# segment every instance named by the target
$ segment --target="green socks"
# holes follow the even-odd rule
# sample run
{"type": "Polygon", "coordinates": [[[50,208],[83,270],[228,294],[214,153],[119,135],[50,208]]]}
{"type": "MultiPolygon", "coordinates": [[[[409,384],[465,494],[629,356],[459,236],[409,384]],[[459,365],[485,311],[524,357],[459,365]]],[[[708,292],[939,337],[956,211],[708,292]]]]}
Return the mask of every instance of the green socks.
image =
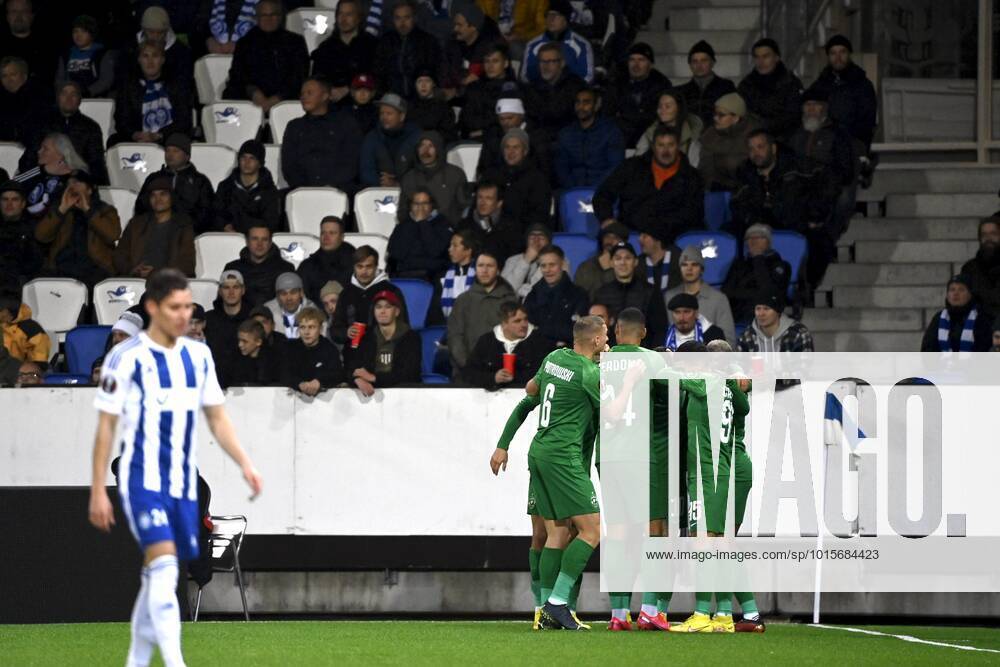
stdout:
{"type": "Polygon", "coordinates": [[[657,605],[657,593],[645,592],[642,596],[642,605],[657,605]]]}
{"type": "MultiPolygon", "coordinates": [[[[592,546],[577,537],[570,544],[563,553],[559,574],[548,600],[557,605],[567,604],[569,600],[571,589],[584,570],[594,550],[592,546]]],[[[543,578],[543,590],[544,592],[545,583],[543,578]]],[[[543,567],[543,577],[545,572],[543,567]]]]}
{"type": "Polygon", "coordinates": [[[668,608],[673,594],[669,592],[661,592],[657,594],[657,609],[658,613],[668,613],[668,608]]]}
{"type": "Polygon", "coordinates": [[[695,612],[708,615],[711,613],[711,605],[713,593],[709,592],[708,593],[702,592],[696,592],[695,596],[696,600],[695,612]]]}
{"type": "Polygon", "coordinates": [[[744,617],[756,618],[759,614],[759,611],[753,593],[747,592],[736,592],[735,596],[740,605],[742,613],[744,617]]]}
{"type": "Polygon", "coordinates": [[[577,604],[582,584],[582,578],[583,574],[581,573],[572,587],[569,594],[568,605],[570,609],[575,611],[577,608],[577,604]]]}
{"type": "Polygon", "coordinates": [[[545,602],[541,596],[540,573],[540,564],[541,550],[529,549],[529,568],[531,576],[531,589],[535,602],[535,607],[540,607],[545,602]]]}
{"type": "Polygon", "coordinates": [[[564,554],[563,550],[545,547],[541,552],[539,560],[540,588],[540,598],[542,605],[546,601],[551,594],[553,588],[560,571],[562,559],[564,554]]]}
{"type": "Polygon", "coordinates": [[[717,607],[716,611],[717,615],[732,616],[732,600],[733,594],[730,592],[718,592],[715,594],[717,607]]]}
{"type": "Polygon", "coordinates": [[[631,600],[631,592],[619,592],[617,593],[609,593],[609,602],[612,610],[619,609],[629,609],[631,600]]]}

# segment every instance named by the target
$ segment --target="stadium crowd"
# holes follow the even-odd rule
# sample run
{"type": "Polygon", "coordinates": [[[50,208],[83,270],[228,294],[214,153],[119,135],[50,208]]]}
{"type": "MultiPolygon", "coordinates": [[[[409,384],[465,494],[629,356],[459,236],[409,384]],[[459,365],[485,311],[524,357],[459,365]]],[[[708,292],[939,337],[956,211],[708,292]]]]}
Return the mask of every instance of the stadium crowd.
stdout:
{"type": "MultiPolygon", "coordinates": [[[[780,45],[766,37],[752,46],[753,70],[738,83],[716,76],[713,45],[701,40],[689,47],[690,81],[673,82],[657,69],[652,46],[634,39],[653,3],[552,0],[340,0],[331,34],[310,53],[302,36],[285,28],[285,13],[301,4],[266,0],[202,0],[197,12],[171,10],[175,5],[84,2],[37,11],[30,0],[7,0],[0,36],[0,139],[26,146],[15,174],[0,174],[0,323],[4,332],[0,384],[39,383],[58,350],[20,297],[23,285],[36,277],[74,278],[90,288],[108,277],[144,278],[162,266],[195,273],[195,237],[208,231],[244,234],[246,247],[221,272],[217,299],[197,306],[193,335],[209,343],[226,385],[283,384],[311,395],[330,387],[353,386],[368,394],[381,387],[421,382],[429,369],[453,382],[491,389],[525,383],[547,352],[571,343],[572,323],[583,314],[600,314],[611,327],[623,308],[639,307],[648,322],[647,346],[674,348],[686,342],[725,339],[742,351],[812,350],[812,335],[795,317],[818,286],[855,209],[856,189],[872,174],[869,152],[876,124],[876,93],[843,35],[832,36],[825,46],[829,64],[808,88],[782,63],[780,45]],[[268,127],[238,148],[237,166],[216,188],[192,160],[192,143],[204,138],[195,122],[194,61],[207,53],[233,56],[223,98],[250,101],[267,114],[278,102],[299,99],[304,113],[276,137],[268,127]],[[284,201],[289,190],[305,186],[335,187],[351,197],[367,186],[400,187],[398,219],[383,257],[370,245],[353,246],[344,239],[356,224],[353,215],[317,215],[314,228],[321,248],[296,266],[283,258],[271,235],[288,229],[284,201]],[[120,142],[152,142],[164,147],[165,164],[146,178],[129,217],[101,199],[99,188],[109,182],[104,150],[120,142]],[[705,194],[728,193],[723,226],[742,246],[727,274],[714,286],[706,280],[703,247],[676,243],[683,233],[706,229],[705,194]],[[591,188],[596,222],[592,256],[573,267],[555,235],[566,228],[553,202],[571,188],[591,188]],[[774,231],[797,231],[809,244],[804,266],[794,267],[774,248],[774,231]],[[87,98],[115,99],[114,132],[104,144],[99,124],[79,111],[87,98]],[[457,141],[482,143],[474,183],[445,157],[457,141]],[[434,292],[427,312],[412,312],[398,279],[426,281],[434,292]],[[267,142],[279,144],[285,189],[265,165],[267,142]],[[423,344],[428,327],[445,328],[435,347],[423,344]]],[[[989,314],[1000,307],[1000,218],[989,218],[980,227],[981,250],[947,286],[947,305],[928,327],[922,350],[991,349],[998,334],[989,314]]],[[[113,337],[138,332],[144,312],[137,306],[115,326],[113,337]]]]}

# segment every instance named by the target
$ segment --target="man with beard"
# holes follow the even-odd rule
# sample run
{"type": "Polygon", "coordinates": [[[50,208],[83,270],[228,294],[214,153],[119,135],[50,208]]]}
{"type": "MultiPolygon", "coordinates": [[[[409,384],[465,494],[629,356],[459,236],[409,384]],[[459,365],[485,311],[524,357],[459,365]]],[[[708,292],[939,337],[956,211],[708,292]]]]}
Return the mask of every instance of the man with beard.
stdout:
{"type": "Polygon", "coordinates": [[[1000,217],[991,216],[980,221],[978,234],[980,247],[975,257],[966,262],[961,269],[961,273],[968,276],[973,296],[993,315],[1000,314],[1000,251],[1000,217]]]}

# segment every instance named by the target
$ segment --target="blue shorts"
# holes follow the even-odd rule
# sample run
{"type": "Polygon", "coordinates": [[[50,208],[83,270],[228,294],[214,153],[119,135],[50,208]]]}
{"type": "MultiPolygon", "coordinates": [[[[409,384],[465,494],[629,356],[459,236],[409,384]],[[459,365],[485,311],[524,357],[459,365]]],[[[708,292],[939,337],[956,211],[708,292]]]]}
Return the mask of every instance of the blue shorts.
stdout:
{"type": "Polygon", "coordinates": [[[184,562],[195,560],[199,557],[199,514],[197,501],[172,497],[165,493],[134,489],[129,495],[120,492],[124,512],[127,518],[130,529],[143,551],[152,544],[169,540],[175,544],[178,560],[184,562]]]}

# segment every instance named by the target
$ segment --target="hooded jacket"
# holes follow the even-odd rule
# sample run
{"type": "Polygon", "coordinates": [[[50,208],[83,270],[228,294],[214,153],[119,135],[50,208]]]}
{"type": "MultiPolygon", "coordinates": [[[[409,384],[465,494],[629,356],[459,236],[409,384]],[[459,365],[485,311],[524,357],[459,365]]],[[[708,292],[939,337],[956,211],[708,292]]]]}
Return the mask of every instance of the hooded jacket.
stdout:
{"type": "Polygon", "coordinates": [[[348,193],[355,191],[358,177],[358,160],[361,152],[360,129],[352,114],[341,110],[319,115],[308,114],[290,121],[281,140],[282,172],[290,188],[305,187],[334,187],[348,193]]]}
{"type": "Polygon", "coordinates": [[[343,351],[347,377],[352,377],[354,371],[361,367],[375,375],[375,387],[384,388],[406,383],[416,384],[421,382],[422,353],[422,343],[420,335],[404,322],[398,319],[392,338],[386,340],[379,326],[375,325],[368,329],[362,339],[359,347],[355,350],[348,345],[343,351]]]}
{"type": "Polygon", "coordinates": [[[434,94],[429,98],[414,96],[409,103],[407,109],[407,119],[422,130],[439,132],[447,143],[453,143],[458,137],[457,125],[454,110],[441,91],[435,90],[434,94]]]}
{"type": "Polygon", "coordinates": [[[395,277],[404,278],[413,278],[434,282],[449,266],[448,247],[453,233],[448,220],[435,212],[431,218],[418,222],[409,215],[395,226],[390,237],[387,252],[387,261],[390,273],[395,277]]]}
{"type": "Polygon", "coordinates": [[[585,128],[577,121],[565,127],[559,132],[555,157],[555,165],[558,184],[561,188],[596,188],[625,158],[626,139],[614,121],[602,115],[597,115],[589,128],[585,128]]]}
{"type": "Polygon", "coordinates": [[[520,164],[511,167],[505,163],[501,166],[487,169],[483,176],[485,180],[496,182],[502,186],[504,194],[503,211],[523,229],[526,229],[534,223],[549,224],[549,216],[552,194],[548,179],[530,159],[526,158],[520,164]]]}
{"type": "Polygon", "coordinates": [[[828,100],[828,115],[838,124],[864,145],[866,150],[870,148],[877,123],[877,98],[873,83],[867,78],[866,71],[852,61],[843,71],[838,72],[830,66],[825,67],[811,87],[824,93],[828,100]]]}
{"type": "Polygon", "coordinates": [[[213,208],[216,230],[223,231],[227,225],[232,227],[234,231],[245,235],[252,226],[264,225],[273,232],[278,231],[281,209],[280,194],[268,169],[261,166],[257,181],[248,187],[242,184],[239,167],[234,168],[230,175],[220,184],[214,199],[213,208]]]}
{"type": "Polygon", "coordinates": [[[760,118],[766,128],[779,139],[787,137],[800,123],[802,108],[801,100],[803,89],[802,83],[795,74],[788,70],[784,63],[779,61],[771,73],[764,75],[753,69],[740,83],[737,89],[746,104],[748,111],[760,118]]]}
{"type": "Polygon", "coordinates": [[[263,261],[259,263],[252,261],[248,248],[242,248],[238,259],[228,262],[223,269],[228,270],[233,269],[240,272],[244,279],[246,288],[246,298],[255,306],[262,305],[267,301],[275,297],[275,282],[278,276],[282,273],[295,271],[294,266],[289,262],[281,258],[279,248],[273,243],[263,261]]]}
{"type": "Polygon", "coordinates": [[[414,150],[421,132],[419,127],[407,121],[399,130],[388,132],[379,124],[365,136],[360,153],[360,179],[362,187],[376,187],[380,185],[380,172],[393,173],[399,181],[413,164],[414,150]]]}
{"type": "Polygon", "coordinates": [[[343,344],[348,341],[347,331],[354,322],[366,323],[370,328],[374,322],[373,317],[372,300],[377,293],[384,290],[393,291],[399,298],[402,305],[399,321],[409,324],[407,304],[401,290],[390,282],[386,273],[379,271],[368,286],[362,286],[353,275],[341,294],[333,319],[329,336],[336,343],[343,344]]]}
{"type": "Polygon", "coordinates": [[[712,79],[702,88],[693,78],[685,84],[678,87],[676,91],[683,96],[689,114],[698,116],[705,127],[711,127],[713,123],[715,102],[722,96],[732,92],[736,92],[736,86],[732,81],[713,74],[712,79]]]}
{"type": "Polygon", "coordinates": [[[195,235],[214,230],[213,209],[214,190],[209,178],[200,172],[193,163],[189,163],[176,172],[164,165],[160,170],[149,175],[145,181],[136,199],[135,210],[136,215],[150,212],[149,197],[149,187],[158,177],[168,177],[172,184],[172,200],[174,209],[187,215],[193,223],[195,235]]]}
{"type": "Polygon", "coordinates": [[[798,162],[792,152],[779,144],[773,167],[766,178],[759,173],[756,167],[748,158],[737,172],[738,186],[731,199],[730,208],[732,212],[731,231],[737,238],[742,238],[746,229],[753,224],[762,223],[776,229],[802,230],[808,217],[806,210],[810,207],[808,180],[798,167],[798,162]]]}
{"type": "Polygon", "coordinates": [[[629,307],[636,307],[645,314],[647,334],[642,345],[651,349],[662,344],[668,324],[666,309],[661,291],[646,281],[645,277],[638,268],[631,280],[624,284],[617,279],[600,287],[595,294],[594,302],[606,305],[612,317],[616,318],[620,311],[629,307]]]}
{"type": "Polygon", "coordinates": [[[713,126],[708,128],[701,136],[700,160],[698,170],[702,177],[707,191],[725,191],[734,192],[740,185],[738,174],[748,157],[747,136],[759,126],[756,119],[747,116],[729,128],[719,130],[713,126]]]}
{"type": "Polygon", "coordinates": [[[537,372],[544,358],[553,348],[537,328],[533,324],[529,324],[528,334],[525,338],[512,341],[505,338],[502,331],[502,327],[499,323],[491,331],[484,334],[479,338],[469,355],[462,377],[464,383],[488,390],[494,390],[504,387],[523,387],[537,372]],[[505,353],[515,354],[515,368],[513,381],[503,385],[497,385],[495,378],[497,372],[503,368],[503,357],[505,353]]]}
{"type": "Polygon", "coordinates": [[[578,318],[587,314],[590,305],[586,293],[573,283],[568,273],[564,272],[556,285],[550,285],[543,279],[535,283],[524,302],[531,323],[537,326],[551,348],[559,346],[573,346],[573,325],[578,318]]]}
{"type": "Polygon", "coordinates": [[[782,314],[779,320],[778,328],[774,335],[769,337],[761,330],[755,318],[750,326],[745,329],[738,342],[737,349],[741,352],[807,352],[814,351],[814,345],[811,333],[802,323],[782,314]]]}
{"type": "MultiPolygon", "coordinates": [[[[150,240],[154,225],[161,224],[155,221],[154,214],[150,212],[137,215],[128,223],[113,253],[113,264],[118,276],[130,276],[143,259],[146,245],[150,240]]],[[[177,269],[190,277],[194,277],[195,269],[194,229],[191,218],[176,209],[172,211],[171,221],[176,225],[176,232],[173,238],[173,244],[168,253],[165,266],[177,269]]]]}
{"type": "Polygon", "coordinates": [[[223,95],[224,99],[249,100],[256,89],[268,96],[276,95],[285,101],[298,99],[302,84],[309,71],[309,54],[304,38],[283,28],[267,34],[258,27],[254,27],[237,42],[226,87],[223,95]]]}
{"type": "Polygon", "coordinates": [[[12,357],[21,361],[31,361],[46,366],[49,362],[51,342],[49,337],[39,323],[32,319],[32,313],[30,308],[27,304],[21,303],[15,318],[12,322],[2,325],[3,333],[3,345],[12,357]]]}
{"type": "Polygon", "coordinates": [[[463,169],[447,162],[447,154],[443,137],[438,131],[423,131],[419,136],[414,145],[411,161],[412,166],[401,178],[401,201],[408,203],[415,192],[420,189],[425,189],[430,192],[436,204],[436,210],[450,223],[460,220],[470,201],[467,179],[463,169]],[[418,153],[420,144],[426,139],[432,142],[436,150],[436,158],[432,164],[426,165],[421,162],[418,153]]]}
{"type": "Polygon", "coordinates": [[[41,243],[48,245],[44,268],[56,275],[64,275],[79,279],[83,276],[71,276],[61,271],[60,254],[74,242],[74,226],[82,223],[86,228],[86,252],[91,262],[102,271],[109,275],[114,273],[113,257],[116,243],[121,235],[121,225],[117,211],[99,199],[95,190],[90,210],[86,213],[74,208],[69,210],[64,214],[60,214],[57,206],[51,206],[35,228],[35,238],[41,243]]]}
{"type": "Polygon", "coordinates": [[[239,325],[248,319],[254,304],[244,295],[239,311],[234,315],[227,314],[221,298],[216,298],[213,303],[213,309],[206,312],[205,331],[206,341],[212,352],[214,358],[220,362],[240,354],[237,347],[239,325]]]}
{"type": "Polygon", "coordinates": [[[500,306],[506,301],[517,301],[516,294],[505,280],[500,277],[493,289],[489,292],[477,279],[471,287],[457,298],[447,323],[447,337],[453,372],[457,378],[466,365],[470,351],[481,336],[500,323],[500,306]]]}
{"type": "Polygon", "coordinates": [[[353,255],[355,248],[351,243],[343,242],[337,249],[330,251],[320,248],[301,263],[296,271],[302,279],[306,297],[318,305],[322,302],[320,291],[327,282],[333,280],[344,286],[349,285],[353,268],[353,255]]]}

